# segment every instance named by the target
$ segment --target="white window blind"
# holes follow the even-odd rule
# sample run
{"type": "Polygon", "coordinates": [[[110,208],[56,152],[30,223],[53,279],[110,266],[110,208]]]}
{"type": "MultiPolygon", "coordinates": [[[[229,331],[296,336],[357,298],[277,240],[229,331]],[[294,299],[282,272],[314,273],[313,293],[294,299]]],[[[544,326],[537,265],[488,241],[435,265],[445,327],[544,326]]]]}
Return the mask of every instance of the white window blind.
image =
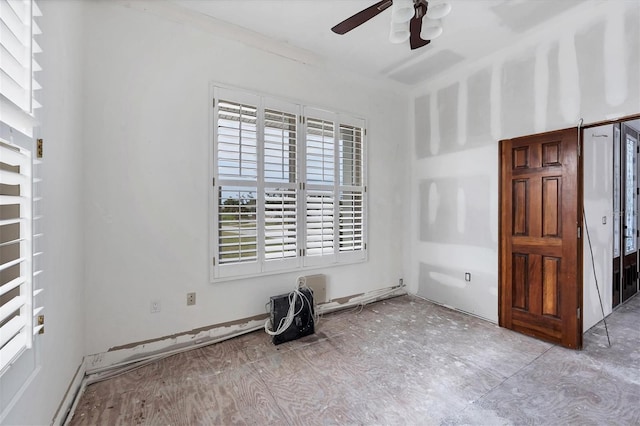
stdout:
{"type": "Polygon", "coordinates": [[[362,260],[366,258],[366,213],[364,120],[230,89],[214,88],[213,206],[212,247],[212,278],[217,279],[296,269],[318,265],[362,260]]]}
{"type": "Polygon", "coordinates": [[[34,76],[41,68],[33,57],[42,51],[33,37],[42,33],[33,18],[42,15],[36,3],[30,0],[0,0],[0,120],[9,126],[31,137],[35,123],[34,111],[41,106],[34,98],[34,92],[41,88],[34,76]]]}

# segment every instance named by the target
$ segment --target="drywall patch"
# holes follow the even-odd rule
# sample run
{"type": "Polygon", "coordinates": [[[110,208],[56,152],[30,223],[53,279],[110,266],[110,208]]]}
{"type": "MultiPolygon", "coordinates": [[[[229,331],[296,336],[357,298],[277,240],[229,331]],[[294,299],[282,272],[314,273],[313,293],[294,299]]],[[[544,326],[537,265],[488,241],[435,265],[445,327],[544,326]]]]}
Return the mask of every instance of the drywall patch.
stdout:
{"type": "Polygon", "coordinates": [[[438,115],[437,96],[430,96],[430,141],[429,146],[430,148],[429,153],[433,156],[437,155],[439,151],[441,143],[440,140],[440,133],[438,115]]]}
{"type": "Polygon", "coordinates": [[[497,5],[490,8],[500,18],[501,24],[515,32],[520,33],[527,31],[537,25],[547,21],[552,18],[575,6],[576,2],[566,1],[504,1],[497,5]]]}
{"type": "Polygon", "coordinates": [[[467,142],[467,147],[476,146],[485,144],[487,140],[493,140],[491,137],[491,105],[490,101],[491,97],[491,69],[484,69],[475,73],[468,78],[467,85],[467,142]]]}
{"type": "Polygon", "coordinates": [[[625,45],[626,49],[625,56],[627,59],[627,76],[628,80],[627,87],[627,91],[628,97],[624,104],[615,110],[620,110],[625,111],[629,114],[640,113],[640,25],[637,24],[640,22],[640,2],[627,2],[627,4],[632,4],[633,8],[628,8],[625,12],[625,31],[626,35],[625,40],[625,45]]]}
{"type": "Polygon", "coordinates": [[[441,153],[449,152],[457,150],[457,139],[458,128],[457,124],[458,116],[458,97],[459,83],[455,83],[442,89],[437,92],[438,110],[438,117],[440,133],[440,139],[441,153]]]}
{"type": "Polygon", "coordinates": [[[605,86],[605,91],[607,102],[610,106],[617,106],[621,104],[626,100],[627,94],[627,65],[628,59],[626,55],[626,41],[624,36],[625,32],[624,9],[619,7],[610,7],[607,13],[606,21],[603,40],[604,50],[605,86]]]}
{"type": "Polygon", "coordinates": [[[467,81],[466,79],[462,81],[461,80],[458,92],[458,108],[457,112],[458,116],[458,128],[457,130],[458,138],[457,142],[460,147],[463,148],[467,141],[467,116],[466,118],[468,107],[468,94],[467,81]]]}
{"type": "MultiPolygon", "coordinates": [[[[598,117],[602,115],[603,108],[608,111],[605,93],[605,81],[604,72],[605,66],[604,62],[605,58],[603,40],[605,31],[603,21],[598,23],[575,35],[575,51],[578,69],[580,70],[579,83],[579,87],[582,107],[580,111],[581,116],[592,117],[598,117]]],[[[618,46],[607,46],[606,49],[612,49],[617,50],[618,46]]],[[[623,62],[619,64],[615,64],[615,67],[625,67],[623,62]]]]}
{"type": "Polygon", "coordinates": [[[430,105],[430,95],[425,95],[416,98],[414,102],[415,139],[415,144],[416,156],[419,159],[429,156],[430,132],[430,122],[431,118],[430,105]]]}
{"type": "Polygon", "coordinates": [[[458,233],[463,234],[465,233],[466,223],[466,198],[464,189],[462,187],[458,187],[457,196],[457,229],[458,233]]]}
{"type": "Polygon", "coordinates": [[[430,225],[436,224],[437,217],[440,201],[440,197],[438,193],[438,188],[436,182],[431,182],[429,186],[427,212],[427,220],[430,225]]]}
{"type": "Polygon", "coordinates": [[[549,46],[546,44],[540,44],[536,50],[534,77],[535,81],[535,105],[534,128],[536,133],[543,132],[546,128],[546,119],[548,100],[549,78],[549,63],[548,59],[549,51],[549,46]]]}
{"type": "Polygon", "coordinates": [[[514,137],[534,133],[535,98],[535,55],[527,55],[523,58],[520,58],[505,62],[502,73],[502,101],[501,118],[503,133],[505,137],[514,137]]]}
{"type": "Polygon", "coordinates": [[[563,119],[568,123],[575,123],[579,119],[581,99],[580,86],[580,79],[574,34],[565,34],[559,41],[559,51],[558,58],[560,83],[559,87],[561,104],[560,109],[563,119]]]}
{"type": "Polygon", "coordinates": [[[387,75],[392,79],[406,84],[413,85],[417,84],[441,73],[446,70],[463,61],[464,57],[457,53],[451,50],[442,50],[415,63],[387,75]]]}
{"type": "Polygon", "coordinates": [[[501,102],[501,92],[502,62],[494,62],[492,66],[491,73],[490,105],[491,105],[490,111],[491,117],[490,124],[491,122],[491,134],[494,139],[502,139],[501,112],[502,107],[501,102]]]}
{"type": "Polygon", "coordinates": [[[420,228],[420,241],[429,242],[438,242],[450,244],[458,244],[487,247],[491,245],[490,225],[491,221],[490,212],[489,194],[491,189],[489,176],[481,175],[458,178],[422,179],[419,184],[420,210],[419,224],[420,228]]]}
{"type": "Polygon", "coordinates": [[[559,71],[559,48],[556,42],[549,47],[548,56],[548,70],[549,74],[548,79],[547,100],[546,107],[546,121],[547,129],[552,128],[560,128],[564,123],[560,109],[560,93],[559,86],[560,82],[559,71]]]}
{"type": "Polygon", "coordinates": [[[469,282],[464,281],[464,269],[445,267],[428,263],[420,262],[419,266],[417,295],[447,306],[453,306],[458,310],[480,316],[491,321],[497,322],[497,296],[494,285],[487,284],[497,282],[497,277],[493,274],[483,274],[472,269],[466,271],[471,272],[473,277],[484,276],[485,283],[475,281],[469,282]]]}

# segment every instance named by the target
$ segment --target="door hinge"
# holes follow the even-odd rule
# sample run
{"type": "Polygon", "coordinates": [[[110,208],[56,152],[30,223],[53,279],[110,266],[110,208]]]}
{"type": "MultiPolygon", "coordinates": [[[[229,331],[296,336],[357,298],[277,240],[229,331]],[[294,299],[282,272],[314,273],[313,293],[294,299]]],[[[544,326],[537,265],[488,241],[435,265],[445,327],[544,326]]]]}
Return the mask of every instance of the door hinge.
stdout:
{"type": "Polygon", "coordinates": [[[43,158],[43,139],[37,139],[37,158],[43,158]]]}
{"type": "Polygon", "coordinates": [[[577,319],[581,319],[581,309],[579,306],[577,309],[577,319]]]}
{"type": "Polygon", "coordinates": [[[305,255],[306,252],[305,249],[299,249],[299,253],[300,257],[306,256],[305,255]]]}
{"type": "Polygon", "coordinates": [[[215,186],[215,178],[212,178],[212,186],[216,187],[215,186]]]}
{"type": "Polygon", "coordinates": [[[215,108],[215,102],[216,104],[215,99],[216,98],[213,98],[212,101],[212,107],[215,108]]]}
{"type": "Polygon", "coordinates": [[[582,227],[578,226],[577,231],[577,236],[579,240],[581,237],[581,228],[582,227]]]}
{"type": "Polygon", "coordinates": [[[305,122],[305,117],[301,115],[300,114],[299,119],[300,124],[304,124],[305,122]]]}
{"type": "Polygon", "coordinates": [[[44,325],[45,321],[44,319],[44,315],[39,315],[37,318],[37,325],[39,326],[43,326],[38,332],[38,334],[44,334],[44,325]]]}
{"type": "Polygon", "coordinates": [[[213,266],[216,266],[216,258],[214,257],[213,256],[212,261],[213,266]]]}

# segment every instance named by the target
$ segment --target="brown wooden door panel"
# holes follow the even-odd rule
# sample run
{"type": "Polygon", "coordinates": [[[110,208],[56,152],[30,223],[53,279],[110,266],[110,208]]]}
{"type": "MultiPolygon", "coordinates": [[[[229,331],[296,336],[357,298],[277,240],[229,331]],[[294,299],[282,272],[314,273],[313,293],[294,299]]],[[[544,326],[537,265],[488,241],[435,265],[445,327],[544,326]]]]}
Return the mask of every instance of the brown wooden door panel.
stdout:
{"type": "Polygon", "coordinates": [[[514,330],[573,348],[580,348],[582,344],[582,322],[578,318],[582,295],[581,286],[578,286],[581,247],[578,239],[579,213],[579,191],[577,141],[577,128],[501,141],[500,234],[500,261],[499,316],[500,325],[514,330]]]}

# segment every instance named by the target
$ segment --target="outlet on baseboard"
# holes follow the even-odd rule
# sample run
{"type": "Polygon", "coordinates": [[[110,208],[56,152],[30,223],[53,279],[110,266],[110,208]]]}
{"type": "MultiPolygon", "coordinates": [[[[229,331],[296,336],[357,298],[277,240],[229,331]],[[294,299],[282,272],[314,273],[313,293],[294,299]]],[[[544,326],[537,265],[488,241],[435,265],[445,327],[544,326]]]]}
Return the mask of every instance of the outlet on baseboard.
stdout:
{"type": "Polygon", "coordinates": [[[471,280],[471,274],[469,272],[465,272],[465,281],[470,282],[471,280]]]}

